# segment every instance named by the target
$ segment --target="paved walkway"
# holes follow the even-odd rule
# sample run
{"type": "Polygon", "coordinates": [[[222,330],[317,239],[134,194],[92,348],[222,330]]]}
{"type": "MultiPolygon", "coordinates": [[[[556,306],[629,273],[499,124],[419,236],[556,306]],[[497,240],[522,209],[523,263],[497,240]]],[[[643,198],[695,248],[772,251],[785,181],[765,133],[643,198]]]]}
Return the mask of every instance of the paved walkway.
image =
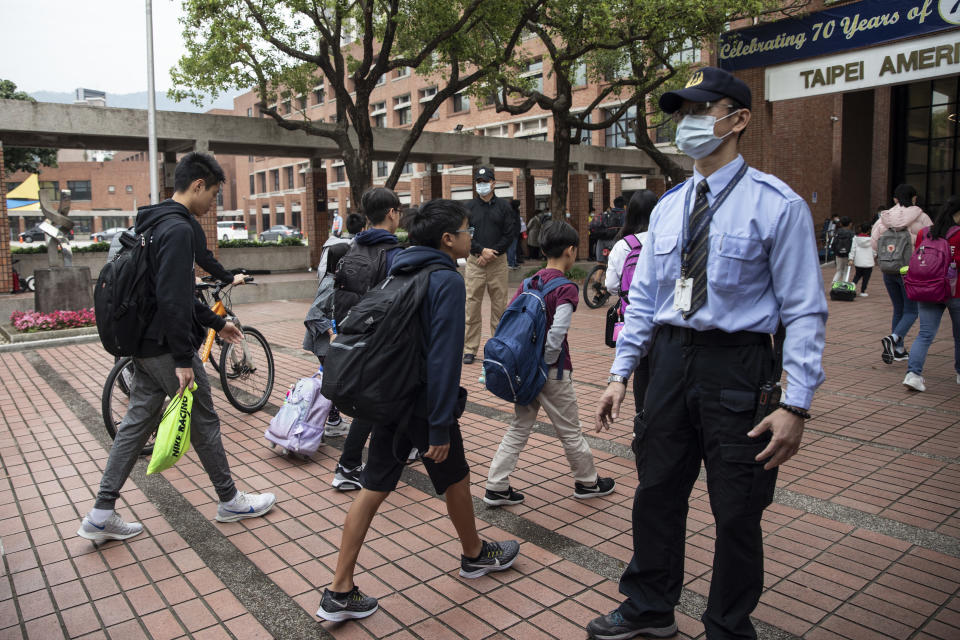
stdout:
{"type": "MultiPolygon", "coordinates": [[[[421,466],[410,467],[376,519],[360,560],[357,584],[381,599],[382,611],[361,622],[320,625],[314,617],[321,589],[331,580],[343,520],[353,496],[329,487],[342,439],[332,439],[308,462],[286,459],[267,447],[262,435],[288,384],[312,372],[315,359],[299,349],[307,300],[238,306],[242,319],[262,330],[273,344],[278,373],[271,405],[259,414],[239,414],[215,389],[228,456],[240,488],[276,491],[280,503],[266,518],[225,525],[214,522],[216,498],[193,452],[161,477],[146,477],[140,462],[117,505],[124,517],[142,520],[146,532],[133,540],[96,547],[75,535],[80,519],[92,504],[109,445],[100,416],[100,388],[113,360],[93,343],[0,353],[0,537],[5,551],[0,582],[0,639],[108,638],[340,638],[514,638],[581,638],[585,622],[618,602],[617,579],[630,553],[630,510],[636,477],[629,448],[631,424],[625,416],[609,433],[589,437],[601,472],[618,480],[616,493],[593,501],[575,501],[563,453],[548,424],[540,422],[523,454],[513,485],[529,496],[522,506],[489,510],[479,500],[490,459],[511,409],[479,387],[479,366],[466,367],[461,381],[471,392],[463,426],[482,536],[493,538],[517,537],[525,541],[515,570],[467,582],[456,575],[459,548],[441,500],[434,496],[421,466]]],[[[801,452],[781,470],[775,501],[765,515],[766,589],[754,615],[761,638],[960,638],[960,390],[952,370],[952,345],[945,326],[927,358],[927,393],[910,393],[901,385],[906,363],[881,364],[878,343],[889,321],[888,302],[880,286],[867,298],[832,304],[825,363],[828,379],[816,396],[801,452]]],[[[694,490],[688,524],[685,586],[677,615],[682,639],[703,637],[701,614],[709,584],[714,530],[702,476],[694,490]]],[[[613,353],[602,344],[603,311],[581,307],[574,319],[571,340],[582,421],[590,423],[613,353]]]]}

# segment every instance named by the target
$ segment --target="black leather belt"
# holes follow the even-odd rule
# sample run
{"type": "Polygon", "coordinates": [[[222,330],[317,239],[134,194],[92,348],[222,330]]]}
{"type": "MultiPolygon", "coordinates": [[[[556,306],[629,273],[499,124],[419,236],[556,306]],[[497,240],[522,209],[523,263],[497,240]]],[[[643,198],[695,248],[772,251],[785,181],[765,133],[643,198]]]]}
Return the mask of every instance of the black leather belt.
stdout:
{"type": "Polygon", "coordinates": [[[739,346],[771,344],[771,338],[770,334],[742,331],[730,333],[717,329],[702,331],[670,325],[661,325],[658,329],[658,337],[680,342],[684,345],[723,347],[734,347],[739,346]]]}

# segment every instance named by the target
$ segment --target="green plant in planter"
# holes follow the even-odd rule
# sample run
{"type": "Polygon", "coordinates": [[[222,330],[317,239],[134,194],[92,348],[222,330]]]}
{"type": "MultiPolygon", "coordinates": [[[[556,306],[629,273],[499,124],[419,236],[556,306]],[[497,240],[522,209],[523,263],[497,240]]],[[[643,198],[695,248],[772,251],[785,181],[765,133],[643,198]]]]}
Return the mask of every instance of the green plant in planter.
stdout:
{"type": "MultiPolygon", "coordinates": [[[[587,272],[583,269],[577,266],[574,266],[563,275],[569,280],[573,282],[581,282],[587,277],[587,272]]],[[[532,277],[534,275],[540,270],[546,267],[546,262],[542,262],[540,266],[530,269],[524,274],[524,278],[532,277]]]]}
{"type": "Polygon", "coordinates": [[[10,251],[13,254],[34,254],[47,253],[47,249],[46,245],[38,245],[40,246],[16,247],[11,247],[10,251]]]}
{"type": "Polygon", "coordinates": [[[98,242],[85,246],[78,246],[73,248],[73,253],[86,253],[105,252],[109,251],[110,243],[106,242],[98,242]]]}

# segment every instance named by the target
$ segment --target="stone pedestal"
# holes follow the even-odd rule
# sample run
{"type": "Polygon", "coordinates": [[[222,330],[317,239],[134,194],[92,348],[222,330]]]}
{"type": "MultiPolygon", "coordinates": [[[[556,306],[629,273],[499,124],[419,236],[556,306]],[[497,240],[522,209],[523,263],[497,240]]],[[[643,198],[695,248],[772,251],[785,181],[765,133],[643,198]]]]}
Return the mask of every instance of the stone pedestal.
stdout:
{"type": "Polygon", "coordinates": [[[34,272],[36,285],[35,300],[35,310],[42,313],[48,313],[58,310],[75,310],[93,307],[91,280],[91,273],[89,267],[52,267],[45,269],[39,269],[34,272]]]}

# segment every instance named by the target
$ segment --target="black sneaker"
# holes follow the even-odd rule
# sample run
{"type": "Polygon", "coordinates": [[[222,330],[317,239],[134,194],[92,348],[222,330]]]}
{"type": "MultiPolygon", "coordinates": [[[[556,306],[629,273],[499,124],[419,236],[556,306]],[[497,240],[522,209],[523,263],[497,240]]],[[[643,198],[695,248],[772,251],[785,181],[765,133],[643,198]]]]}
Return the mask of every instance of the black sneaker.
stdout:
{"type": "Polygon", "coordinates": [[[468,354],[464,354],[462,361],[464,365],[465,364],[469,365],[474,363],[475,359],[475,355],[471,353],[466,353],[468,354]]]}
{"type": "Polygon", "coordinates": [[[598,477],[597,482],[592,485],[585,485],[579,482],[575,482],[575,488],[574,497],[578,499],[586,499],[608,495],[614,491],[615,485],[615,481],[611,478],[606,478],[598,477]]]}
{"type": "Polygon", "coordinates": [[[594,619],[587,626],[588,638],[596,640],[624,640],[640,636],[644,637],[665,638],[674,636],[678,631],[673,613],[644,616],[643,620],[636,622],[628,622],[617,609],[610,613],[594,619]]]}
{"type": "Polygon", "coordinates": [[[492,506],[517,505],[524,501],[524,495],[516,491],[511,487],[504,491],[494,491],[487,489],[483,498],[483,500],[487,505],[492,506]]]}
{"type": "Polygon", "coordinates": [[[882,361],[887,364],[891,364],[894,360],[894,351],[895,343],[891,334],[881,339],[882,347],[882,361]]]}
{"type": "Polygon", "coordinates": [[[342,465],[338,464],[335,471],[335,476],[331,486],[341,491],[357,490],[363,488],[359,477],[364,465],[360,465],[354,469],[350,470],[345,469],[342,465]]]}
{"type": "Polygon", "coordinates": [[[895,350],[893,356],[893,361],[905,361],[909,359],[909,352],[905,350],[895,350]]]}
{"type": "Polygon", "coordinates": [[[337,622],[368,617],[378,609],[378,599],[363,594],[355,585],[352,590],[345,594],[336,594],[328,589],[325,589],[316,615],[326,621],[337,622]]]}
{"type": "Polygon", "coordinates": [[[519,553],[519,544],[516,540],[500,542],[483,542],[481,552],[477,558],[471,560],[461,555],[461,563],[460,576],[467,578],[476,578],[491,572],[501,571],[507,569],[512,565],[519,553]]]}

